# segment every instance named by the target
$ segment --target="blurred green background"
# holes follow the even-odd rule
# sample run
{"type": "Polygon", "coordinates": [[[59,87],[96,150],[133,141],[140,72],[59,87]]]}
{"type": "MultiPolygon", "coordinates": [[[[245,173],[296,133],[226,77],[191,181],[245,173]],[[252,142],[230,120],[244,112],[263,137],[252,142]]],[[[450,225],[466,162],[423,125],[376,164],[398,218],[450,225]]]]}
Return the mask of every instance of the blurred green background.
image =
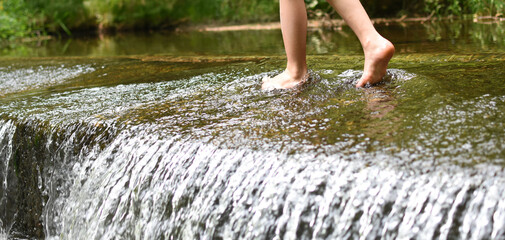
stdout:
{"type": "MultiPolygon", "coordinates": [[[[184,24],[228,24],[277,21],[279,17],[278,0],[128,0],[0,0],[0,39],[4,40],[47,35],[71,35],[72,33],[93,30],[169,29],[184,24]]],[[[505,11],[505,0],[369,0],[362,3],[372,18],[384,17],[447,16],[461,16],[467,14],[474,14],[486,16],[501,16],[505,11]]],[[[338,16],[325,0],[306,0],[310,18],[338,18],[338,16]]]]}

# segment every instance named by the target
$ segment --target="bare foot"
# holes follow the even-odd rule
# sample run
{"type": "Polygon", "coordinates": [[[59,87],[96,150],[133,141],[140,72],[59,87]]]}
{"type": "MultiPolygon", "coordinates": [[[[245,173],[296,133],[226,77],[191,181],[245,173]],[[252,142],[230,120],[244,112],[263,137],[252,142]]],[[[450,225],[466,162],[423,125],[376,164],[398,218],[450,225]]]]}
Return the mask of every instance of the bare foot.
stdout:
{"type": "Polygon", "coordinates": [[[386,39],[379,35],[375,40],[368,42],[366,46],[364,46],[365,62],[363,75],[355,87],[363,87],[366,83],[373,84],[379,82],[385,76],[388,64],[393,55],[394,55],[395,49],[392,43],[386,39]]]}
{"type": "Polygon", "coordinates": [[[284,89],[289,89],[297,86],[302,84],[306,82],[308,78],[308,74],[306,73],[300,76],[303,76],[301,77],[292,77],[288,70],[283,71],[283,72],[272,78],[271,78],[267,76],[263,78],[262,88],[263,90],[284,89]]]}

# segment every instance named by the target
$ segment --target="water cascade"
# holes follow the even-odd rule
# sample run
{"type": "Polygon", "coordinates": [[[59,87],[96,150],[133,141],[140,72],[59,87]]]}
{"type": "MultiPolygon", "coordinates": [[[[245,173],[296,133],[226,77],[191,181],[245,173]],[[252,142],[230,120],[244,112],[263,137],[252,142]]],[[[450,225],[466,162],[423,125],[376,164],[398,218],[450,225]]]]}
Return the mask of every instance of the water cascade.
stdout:
{"type": "Polygon", "coordinates": [[[313,72],[309,84],[296,89],[285,91],[262,91],[259,84],[264,76],[273,75],[284,65],[284,59],[277,57],[236,56],[200,57],[147,56],[48,58],[14,58],[0,61],[0,216],[0,228],[3,236],[12,238],[79,239],[455,239],[505,239],[505,140],[505,90],[500,80],[505,64],[504,54],[442,54],[412,54],[396,56],[383,84],[357,90],[352,86],[360,76],[360,56],[310,56],[313,72]]]}

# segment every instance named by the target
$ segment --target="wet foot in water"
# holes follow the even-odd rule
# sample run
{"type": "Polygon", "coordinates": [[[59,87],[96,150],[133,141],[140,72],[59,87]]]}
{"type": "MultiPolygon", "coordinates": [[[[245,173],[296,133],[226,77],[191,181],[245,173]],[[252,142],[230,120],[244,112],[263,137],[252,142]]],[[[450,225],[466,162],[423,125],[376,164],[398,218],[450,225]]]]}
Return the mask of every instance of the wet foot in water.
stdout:
{"type": "Polygon", "coordinates": [[[296,87],[296,86],[304,84],[307,81],[308,77],[308,72],[306,71],[302,74],[297,75],[293,74],[289,74],[291,73],[286,69],[285,71],[278,75],[272,78],[271,78],[267,76],[263,78],[262,88],[263,90],[284,89],[288,89],[296,87]]]}
{"type": "Polygon", "coordinates": [[[355,87],[363,87],[366,83],[373,84],[381,81],[384,76],[385,76],[388,64],[393,55],[394,55],[395,49],[392,43],[386,39],[379,35],[375,40],[370,41],[369,40],[364,48],[365,59],[364,70],[363,75],[355,87]]]}

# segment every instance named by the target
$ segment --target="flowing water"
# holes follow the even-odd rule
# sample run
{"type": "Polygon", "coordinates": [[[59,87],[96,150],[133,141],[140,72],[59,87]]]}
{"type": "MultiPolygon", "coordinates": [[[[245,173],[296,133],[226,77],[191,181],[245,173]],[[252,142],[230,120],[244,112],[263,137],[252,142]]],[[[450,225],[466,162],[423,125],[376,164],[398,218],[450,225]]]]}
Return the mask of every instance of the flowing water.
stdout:
{"type": "Polygon", "coordinates": [[[347,28],[337,31],[313,30],[308,35],[308,59],[312,74],[309,84],[290,91],[261,91],[261,78],[279,73],[285,63],[279,30],[208,33],[198,32],[107,36],[97,39],[58,40],[4,48],[0,62],[0,231],[5,238],[86,239],[505,239],[505,76],[505,23],[475,23],[463,21],[378,26],[379,31],[394,42],[398,51],[382,84],[357,90],[352,85],[360,78],[363,59],[358,41],[347,28]]]}

